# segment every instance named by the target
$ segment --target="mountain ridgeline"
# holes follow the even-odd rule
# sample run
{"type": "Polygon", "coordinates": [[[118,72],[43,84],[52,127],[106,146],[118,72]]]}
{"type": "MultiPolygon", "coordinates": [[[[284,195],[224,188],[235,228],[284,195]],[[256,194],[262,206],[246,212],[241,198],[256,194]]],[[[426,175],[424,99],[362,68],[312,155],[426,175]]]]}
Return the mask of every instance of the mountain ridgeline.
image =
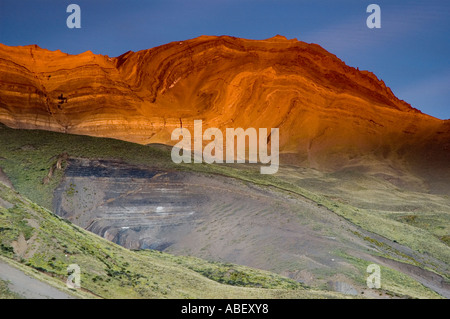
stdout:
{"type": "Polygon", "coordinates": [[[281,162],[333,172],[350,166],[368,168],[375,173],[384,173],[388,170],[404,173],[413,172],[428,180],[430,189],[438,192],[447,191],[450,174],[450,122],[437,119],[422,113],[396,97],[388,87],[372,73],[351,67],[320,46],[278,36],[264,40],[249,40],[225,36],[202,36],[191,40],[174,42],[150,49],[137,52],[130,51],[114,58],[87,52],[77,55],[43,49],[35,45],[16,47],[0,45],[0,122],[14,128],[39,129],[86,135],[115,138],[142,144],[161,143],[172,145],[171,132],[178,127],[192,129],[194,120],[203,120],[203,128],[216,127],[223,131],[227,128],[279,128],[281,162]]]}

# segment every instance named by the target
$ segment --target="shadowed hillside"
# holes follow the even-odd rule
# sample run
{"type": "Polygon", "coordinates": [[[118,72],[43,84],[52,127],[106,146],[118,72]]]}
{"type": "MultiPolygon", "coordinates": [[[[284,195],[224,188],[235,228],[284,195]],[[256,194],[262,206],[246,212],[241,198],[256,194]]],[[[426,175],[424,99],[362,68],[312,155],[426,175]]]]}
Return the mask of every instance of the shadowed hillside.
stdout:
{"type": "MultiPolygon", "coordinates": [[[[352,172],[324,173],[315,170],[283,166],[276,176],[261,175],[254,165],[220,165],[192,164],[178,165],[171,163],[169,150],[160,146],[144,146],[116,140],[39,131],[15,130],[0,126],[2,157],[0,165],[17,190],[53,210],[64,218],[105,238],[129,248],[154,248],[180,256],[187,255],[218,261],[246,265],[275,272],[318,289],[334,290],[371,297],[391,296],[436,297],[429,289],[446,296],[448,276],[448,198],[399,188],[382,179],[352,172]],[[384,267],[384,285],[382,291],[371,291],[365,286],[366,266],[374,262],[384,267]]],[[[0,204],[12,214],[18,211],[6,197],[0,204]]],[[[213,271],[211,275],[218,276],[223,272],[213,271]]],[[[12,247],[7,238],[4,246],[12,247]]]]}

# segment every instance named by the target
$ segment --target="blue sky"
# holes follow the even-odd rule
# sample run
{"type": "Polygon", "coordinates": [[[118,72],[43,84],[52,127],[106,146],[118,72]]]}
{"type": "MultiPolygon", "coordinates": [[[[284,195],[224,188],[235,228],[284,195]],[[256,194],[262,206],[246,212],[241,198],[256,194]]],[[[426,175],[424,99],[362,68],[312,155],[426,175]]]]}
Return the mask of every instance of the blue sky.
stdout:
{"type": "Polygon", "coordinates": [[[0,0],[0,43],[11,45],[37,44],[44,48],[76,54],[89,50],[95,53],[117,56],[129,50],[138,51],[174,41],[189,39],[202,35],[228,35],[252,39],[265,39],[278,34],[310,43],[317,43],[350,65],[373,72],[389,86],[397,96],[423,112],[442,119],[450,119],[450,0],[399,1],[329,0],[130,0],[0,0]],[[81,6],[81,29],[69,29],[66,25],[66,8],[71,2],[81,6]],[[366,8],[371,2],[381,6],[381,29],[369,29],[366,25],[366,8]]]}

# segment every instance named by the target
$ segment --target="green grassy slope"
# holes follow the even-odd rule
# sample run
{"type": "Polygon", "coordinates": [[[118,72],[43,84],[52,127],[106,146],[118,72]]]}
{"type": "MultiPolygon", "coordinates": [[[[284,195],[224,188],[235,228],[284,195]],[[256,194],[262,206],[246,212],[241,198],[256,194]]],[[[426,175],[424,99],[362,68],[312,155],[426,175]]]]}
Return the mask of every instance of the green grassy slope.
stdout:
{"type": "MultiPolygon", "coordinates": [[[[0,208],[0,255],[12,261],[14,265],[30,273],[39,274],[39,278],[66,291],[67,267],[71,264],[78,264],[81,269],[82,290],[74,292],[77,297],[128,298],[326,298],[341,297],[338,293],[333,293],[311,290],[292,280],[275,274],[246,267],[229,264],[211,263],[190,257],[177,257],[154,251],[137,252],[128,250],[80,228],[60,218],[49,211],[28,200],[4,185],[0,183],[0,199],[11,208],[0,208]]],[[[7,296],[11,295],[2,285],[7,296]]]]}
{"type": "MultiPolygon", "coordinates": [[[[285,170],[282,166],[278,175],[261,175],[256,165],[223,165],[191,164],[175,165],[170,159],[170,151],[162,147],[149,147],[116,140],[63,134],[43,131],[27,131],[10,129],[0,124],[0,165],[11,180],[16,190],[41,206],[51,210],[53,192],[63,176],[64,162],[61,170],[55,169],[59,156],[64,153],[77,157],[113,159],[123,160],[131,164],[141,164],[160,168],[180,170],[190,170],[213,176],[218,174],[235,178],[281,191],[303,196],[312,200],[364,229],[399,243],[429,258],[416,259],[396,253],[397,259],[429,269],[449,278],[450,248],[445,240],[448,229],[439,228],[439,233],[424,227],[430,224],[414,223],[408,218],[399,218],[395,211],[377,212],[351,202],[332,198],[325,190],[309,187],[301,182],[306,178],[302,171],[285,170]],[[49,176],[49,171],[53,173],[48,183],[43,184],[43,180],[49,176]]],[[[91,264],[99,266],[93,271],[107,276],[103,280],[91,278],[94,291],[116,287],[122,287],[112,292],[98,295],[106,297],[119,296],[130,289],[130,282],[142,280],[138,277],[128,276],[126,271],[140,270],[145,258],[156,258],[155,254],[130,252],[94,236],[102,242],[97,246],[86,239],[86,246],[83,251],[78,246],[77,251],[80,257],[87,258],[93,254],[95,262],[85,260],[88,270],[91,264]],[[118,249],[120,258],[110,265],[109,260],[112,256],[104,246],[118,249]],[[122,265],[130,258],[137,260],[132,270],[122,265]],[[113,275],[121,274],[123,279],[112,279],[107,270],[113,275]],[[109,286],[100,289],[102,284],[109,286]]],[[[197,261],[197,268],[190,263],[170,260],[171,256],[157,253],[158,257],[165,256],[164,261],[182,268],[184,273],[187,269],[201,281],[208,277],[215,280],[215,284],[233,282],[252,287],[260,287],[261,282],[249,282],[248,278],[235,268],[230,272],[226,265],[215,266],[211,264],[199,267],[203,262],[197,261]]],[[[210,291],[199,283],[195,288],[185,293],[183,288],[176,293],[162,288],[151,293],[145,289],[143,296],[207,296],[210,291]],[[196,295],[198,289],[203,290],[204,295],[196,295]]],[[[49,267],[57,265],[58,256],[37,255],[25,260],[31,267],[38,268],[43,264],[49,267]]],[[[35,204],[29,203],[34,207],[47,214],[51,220],[59,225],[68,225],[61,220],[35,204]]],[[[368,237],[367,242],[388,252],[396,250],[368,237]]],[[[420,288],[409,295],[421,297],[437,296],[420,288]]],[[[22,227],[23,237],[32,236],[26,232],[32,232],[27,223],[17,221],[17,226],[22,227]]],[[[67,246],[66,239],[63,234],[60,241],[54,239],[47,243],[49,250],[55,244],[67,246]]],[[[448,215],[438,214],[433,223],[439,224],[448,220],[448,215]]],[[[16,206],[7,210],[8,214],[18,213],[22,208],[16,206]]],[[[315,292],[302,290],[301,296],[321,295],[315,292]]],[[[83,231],[70,224],[72,235],[76,235],[83,231]]],[[[430,197],[429,204],[424,196],[421,200],[424,206],[433,204],[434,198],[430,197]]],[[[159,287],[164,287],[164,278],[155,277],[159,287]]],[[[269,287],[287,288],[293,283],[285,283],[269,287]]],[[[60,277],[66,270],[60,265],[57,272],[60,277]]],[[[296,288],[285,295],[290,296],[299,294],[296,288]]],[[[15,237],[7,239],[11,242],[18,239],[19,234],[16,230],[15,237]]],[[[130,293],[129,297],[142,296],[138,293],[130,293]]],[[[72,258],[71,254],[63,253],[64,258],[72,258]]],[[[367,200],[369,201],[377,196],[369,194],[367,200]]],[[[329,182],[323,175],[317,179],[329,182]]],[[[50,232],[46,236],[52,238],[56,236],[50,232]]],[[[275,290],[271,290],[270,296],[276,296],[275,290]]],[[[445,201],[441,206],[445,208],[449,206],[445,201]]],[[[52,226],[57,234],[59,226],[52,226]]],[[[42,268],[49,272],[53,268],[42,268]]],[[[392,253],[385,256],[392,258],[392,253]]],[[[174,278],[179,278],[175,271],[174,278]]],[[[246,293],[253,290],[247,288],[246,293]]],[[[0,235],[5,236],[4,230],[0,235]]],[[[212,294],[219,297],[224,295],[212,294]]]]}
{"type": "Polygon", "coordinates": [[[11,180],[17,190],[31,200],[48,209],[52,209],[52,201],[53,191],[59,183],[62,176],[62,170],[55,170],[48,184],[43,184],[43,180],[55,166],[58,160],[58,156],[64,153],[77,157],[96,158],[109,158],[120,159],[133,164],[145,164],[160,167],[173,167],[169,152],[154,148],[112,139],[95,138],[86,136],[72,135],[36,130],[16,130],[8,128],[0,123],[0,165],[11,180]]]}

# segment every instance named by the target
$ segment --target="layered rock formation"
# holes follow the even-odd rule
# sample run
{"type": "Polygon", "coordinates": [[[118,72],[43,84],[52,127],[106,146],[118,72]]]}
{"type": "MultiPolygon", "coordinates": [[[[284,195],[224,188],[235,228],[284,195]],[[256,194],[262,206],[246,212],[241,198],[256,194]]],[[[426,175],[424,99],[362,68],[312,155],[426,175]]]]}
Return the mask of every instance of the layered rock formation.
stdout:
{"type": "Polygon", "coordinates": [[[151,49],[137,52],[128,52],[116,58],[86,52],[79,55],[71,55],[56,51],[52,52],[35,46],[11,47],[0,45],[0,122],[15,128],[41,129],[116,138],[144,144],[155,143],[175,144],[170,139],[171,131],[179,126],[193,128],[193,120],[203,120],[203,129],[216,126],[223,131],[228,127],[280,128],[280,152],[291,162],[321,169],[336,169],[362,159],[375,158],[398,162],[406,161],[419,166],[423,163],[429,163],[436,167],[447,167],[450,160],[450,122],[440,120],[424,114],[397,98],[387,86],[372,73],[352,68],[319,46],[278,36],[260,41],[226,37],[203,36],[192,40],[171,43],[151,49]]]}

